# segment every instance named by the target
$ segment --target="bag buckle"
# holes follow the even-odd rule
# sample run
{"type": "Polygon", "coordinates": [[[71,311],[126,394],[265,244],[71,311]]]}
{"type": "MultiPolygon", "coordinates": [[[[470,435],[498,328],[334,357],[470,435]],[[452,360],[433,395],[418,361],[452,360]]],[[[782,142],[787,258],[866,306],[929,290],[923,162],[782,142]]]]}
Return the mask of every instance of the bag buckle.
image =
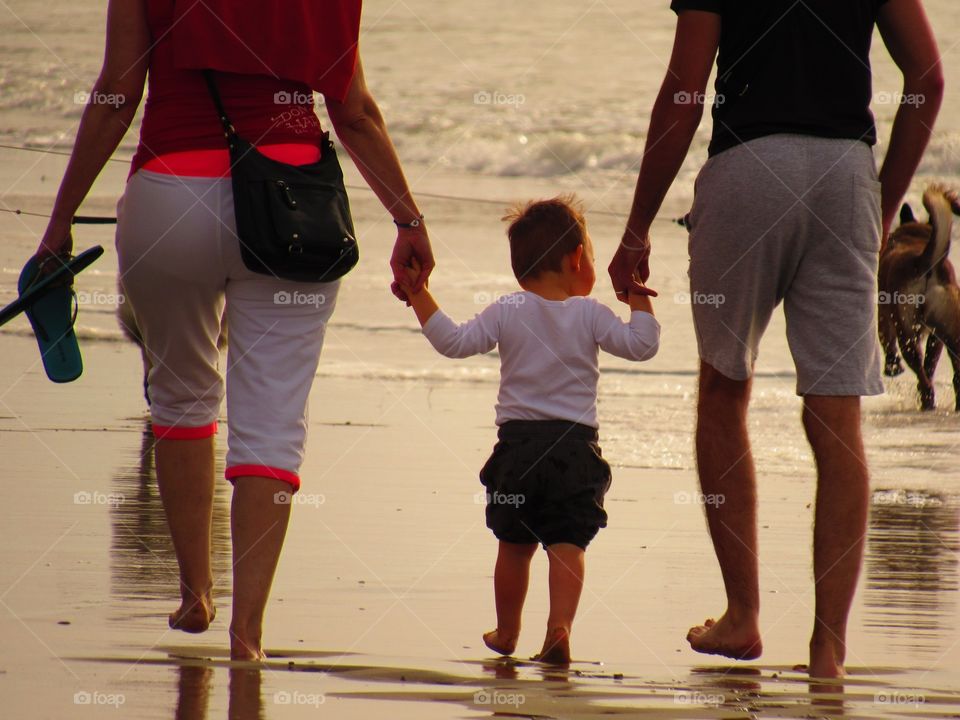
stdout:
{"type": "Polygon", "coordinates": [[[295,210],[297,207],[297,203],[292,194],[290,186],[284,180],[277,180],[275,183],[279,190],[283,199],[291,210],[295,210]]]}
{"type": "Polygon", "coordinates": [[[293,241],[288,247],[288,254],[293,255],[302,255],[304,251],[303,245],[299,241],[299,233],[293,233],[292,236],[293,241]]]}

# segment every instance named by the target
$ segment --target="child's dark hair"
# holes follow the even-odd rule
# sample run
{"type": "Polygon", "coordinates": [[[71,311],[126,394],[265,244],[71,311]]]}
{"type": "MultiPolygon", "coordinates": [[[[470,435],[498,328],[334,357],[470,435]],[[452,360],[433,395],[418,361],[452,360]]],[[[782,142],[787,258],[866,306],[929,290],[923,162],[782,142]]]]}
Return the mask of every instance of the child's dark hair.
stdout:
{"type": "Polygon", "coordinates": [[[562,258],[576,250],[586,240],[586,224],[579,201],[570,193],[547,200],[533,201],[515,206],[502,219],[510,223],[507,230],[510,246],[512,269],[518,281],[534,279],[544,272],[562,270],[562,258]]]}

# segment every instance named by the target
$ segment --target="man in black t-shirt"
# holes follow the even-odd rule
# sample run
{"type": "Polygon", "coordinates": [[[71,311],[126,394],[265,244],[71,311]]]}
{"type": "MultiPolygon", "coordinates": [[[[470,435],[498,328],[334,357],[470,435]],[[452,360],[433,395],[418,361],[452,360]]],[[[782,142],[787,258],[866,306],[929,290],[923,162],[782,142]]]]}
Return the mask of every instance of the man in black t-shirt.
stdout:
{"type": "Polygon", "coordinates": [[[942,97],[943,79],[937,46],[919,0],[672,0],[678,21],[673,55],[652,115],[632,210],[621,245],[609,268],[615,290],[625,299],[628,286],[642,292],[649,273],[649,228],[683,161],[701,119],[707,82],[716,59],[717,69],[709,159],[697,178],[690,220],[691,298],[701,364],[696,439],[698,472],[704,496],[724,501],[704,504],[726,591],[727,609],[722,617],[691,628],[687,638],[694,650],[742,659],[757,658],[763,649],[760,636],[755,476],[746,423],[752,376],[761,338],[775,308],[783,302],[790,348],[797,370],[797,393],[803,397],[803,425],[814,454],[818,475],[814,538],[815,618],[809,649],[809,674],[816,677],[841,677],[844,673],[846,625],[862,562],[869,498],[868,474],[861,436],[860,396],[882,393],[876,331],[876,257],[928,142],[942,97]],[[903,94],[879,177],[871,153],[877,136],[870,108],[872,89],[869,53],[875,25],[904,78],[903,94]]]}

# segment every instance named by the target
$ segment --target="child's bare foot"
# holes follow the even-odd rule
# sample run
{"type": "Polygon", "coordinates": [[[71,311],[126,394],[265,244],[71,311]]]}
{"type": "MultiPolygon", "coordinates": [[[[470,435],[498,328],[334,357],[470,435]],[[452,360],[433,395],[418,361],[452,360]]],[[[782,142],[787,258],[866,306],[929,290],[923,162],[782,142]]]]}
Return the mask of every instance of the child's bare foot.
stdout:
{"type": "Polygon", "coordinates": [[[502,655],[508,656],[514,654],[518,640],[516,635],[511,636],[501,632],[498,628],[483,634],[483,641],[488,648],[502,655]]]}
{"type": "Polygon", "coordinates": [[[558,665],[570,665],[571,659],[569,637],[569,631],[567,628],[559,627],[548,630],[542,650],[533,659],[544,663],[558,665]]]}
{"type": "Polygon", "coordinates": [[[720,655],[739,660],[749,660],[757,658],[762,654],[762,644],[759,629],[755,620],[740,624],[734,623],[725,613],[718,622],[708,618],[702,626],[694,626],[688,631],[687,639],[692,649],[700,653],[720,655]]]}
{"type": "Polygon", "coordinates": [[[840,679],[844,677],[845,645],[835,637],[822,639],[815,634],[810,643],[810,659],[808,667],[809,677],[814,678],[823,678],[840,679]]]}
{"type": "Polygon", "coordinates": [[[169,614],[168,623],[170,628],[190,633],[201,633],[207,630],[216,616],[216,609],[213,604],[212,597],[212,592],[209,588],[206,592],[195,595],[190,590],[184,590],[181,605],[177,610],[169,614]]]}

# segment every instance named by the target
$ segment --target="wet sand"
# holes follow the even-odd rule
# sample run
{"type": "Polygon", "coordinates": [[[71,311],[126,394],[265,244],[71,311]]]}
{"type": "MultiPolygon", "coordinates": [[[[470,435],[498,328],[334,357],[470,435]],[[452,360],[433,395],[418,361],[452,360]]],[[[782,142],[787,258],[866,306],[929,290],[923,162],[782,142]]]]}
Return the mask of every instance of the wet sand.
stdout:
{"type": "MultiPolygon", "coordinates": [[[[841,688],[812,688],[797,665],[804,662],[813,604],[809,551],[814,477],[799,428],[782,328],[775,320],[758,369],[757,398],[751,422],[760,470],[763,659],[746,664],[696,655],[683,639],[688,627],[722,611],[722,584],[701,514],[690,453],[695,362],[688,308],[675,296],[683,287],[685,248],[681,231],[662,224],[656,262],[666,343],[660,358],[637,370],[606,359],[600,401],[601,439],[615,469],[608,501],[610,523],[588,552],[587,584],[573,637],[574,664],[569,672],[491,659],[480,638],[493,624],[492,570],[497,545],[485,527],[476,474],[494,441],[495,358],[453,363],[433,355],[416,330],[414,318],[385,293],[389,226],[359,192],[353,200],[364,242],[364,260],[341,294],[311,401],[311,435],[297,503],[267,615],[265,643],[271,660],[258,671],[225,660],[230,590],[229,485],[219,483],[214,528],[217,619],[207,634],[195,637],[167,630],[166,615],[176,605],[176,569],[155,484],[137,349],[119,339],[109,302],[81,305],[81,335],[86,371],[78,383],[57,387],[44,378],[32,337],[22,317],[0,331],[0,454],[4,463],[0,528],[0,694],[5,718],[301,718],[324,712],[338,718],[570,717],[960,717],[958,569],[957,418],[946,409],[920,417],[908,378],[890,382],[891,395],[867,402],[867,440],[875,473],[866,563],[850,625],[849,678],[841,688]]],[[[434,289],[457,318],[477,312],[477,296],[511,289],[496,207],[434,201],[432,218],[441,266],[434,289]]],[[[546,617],[545,561],[537,559],[518,656],[527,657],[539,649],[546,617]]],[[[104,261],[78,281],[79,291],[110,293],[116,268],[109,229],[78,230],[78,246],[101,242],[109,249],[104,261]]],[[[2,302],[33,243],[38,223],[14,224],[2,254],[2,302]]],[[[590,217],[600,256],[608,257],[619,220],[590,217]]],[[[86,209],[108,213],[123,167],[117,167],[86,209]]],[[[460,189],[493,197],[535,195],[540,189],[499,185],[460,189]]],[[[34,202],[49,189],[23,182],[24,202],[34,202]]],[[[941,375],[941,406],[952,398],[941,375]]]]}
{"type": "MultiPolygon", "coordinates": [[[[229,610],[228,487],[220,485],[215,526],[218,617],[208,634],[192,638],[166,629],[165,614],[175,606],[176,571],[153,478],[133,347],[90,346],[86,384],[70,388],[94,407],[116,409],[113,421],[92,423],[33,373],[3,397],[2,444],[7,467],[3,521],[0,687],[10,717],[102,717],[121,703],[121,717],[224,717],[304,718],[319,709],[339,717],[481,717],[496,712],[542,717],[801,717],[842,714],[854,717],[951,717],[960,713],[956,627],[956,505],[922,509],[890,498],[875,500],[866,571],[851,624],[850,677],[842,688],[812,696],[806,677],[792,667],[803,662],[812,604],[809,576],[807,499],[790,491],[761,489],[764,659],[742,664],[697,656],[682,642],[687,625],[720,609],[720,582],[698,507],[676,501],[677,493],[694,491],[691,473],[619,469],[609,499],[611,525],[591,547],[586,590],[574,635],[575,664],[569,672],[492,660],[479,638],[493,621],[491,579],[495,544],[485,528],[470,473],[482,461],[493,432],[485,424],[488,389],[437,388],[426,394],[415,382],[375,388],[365,381],[319,382],[311,420],[313,440],[303,476],[311,479],[298,500],[268,613],[266,644],[271,659],[261,672],[237,668],[225,659],[229,610]],[[342,450],[331,467],[320,448],[342,450]]],[[[546,616],[544,562],[538,562],[519,653],[536,652],[546,616]]],[[[25,363],[33,350],[26,338],[5,338],[8,362],[25,363]]]]}

